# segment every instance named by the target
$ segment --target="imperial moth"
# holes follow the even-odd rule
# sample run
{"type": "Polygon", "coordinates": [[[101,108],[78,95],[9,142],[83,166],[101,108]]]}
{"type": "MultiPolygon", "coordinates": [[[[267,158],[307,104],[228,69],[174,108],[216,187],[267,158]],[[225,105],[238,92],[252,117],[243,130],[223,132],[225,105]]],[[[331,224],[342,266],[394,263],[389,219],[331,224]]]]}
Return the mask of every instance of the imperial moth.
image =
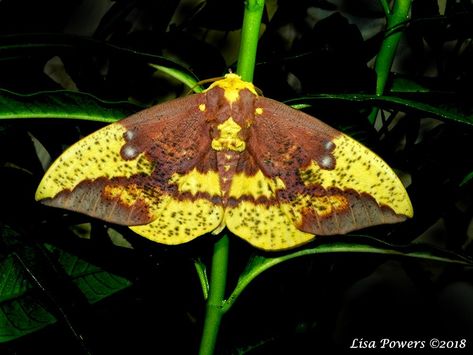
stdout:
{"type": "Polygon", "coordinates": [[[238,75],[230,73],[203,92],[152,107],[98,130],[70,147],[49,167],[36,192],[36,199],[47,205],[76,211],[113,223],[129,226],[135,232],[158,243],[171,244],[184,243],[207,233],[217,234],[225,227],[254,246],[266,250],[280,250],[295,247],[312,240],[315,235],[341,234],[372,225],[400,222],[413,215],[413,209],[406,191],[397,176],[381,158],[356,141],[313,117],[271,99],[259,96],[251,83],[242,81],[238,75]]]}

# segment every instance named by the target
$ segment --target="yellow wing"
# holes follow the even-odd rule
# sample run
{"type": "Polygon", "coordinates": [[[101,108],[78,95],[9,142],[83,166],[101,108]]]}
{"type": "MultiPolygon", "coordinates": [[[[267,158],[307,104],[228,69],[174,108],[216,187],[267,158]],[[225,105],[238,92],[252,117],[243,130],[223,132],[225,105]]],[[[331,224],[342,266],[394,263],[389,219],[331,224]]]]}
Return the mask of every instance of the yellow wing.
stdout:
{"type": "Polygon", "coordinates": [[[400,222],[413,215],[413,209],[407,193],[399,179],[390,167],[377,155],[356,141],[316,119],[276,101],[259,97],[256,102],[256,117],[249,137],[246,159],[249,163],[240,165],[246,168],[238,171],[230,189],[233,201],[226,212],[225,222],[231,231],[257,247],[267,250],[279,250],[295,247],[311,240],[317,235],[343,234],[358,229],[379,224],[400,222]]]}
{"type": "Polygon", "coordinates": [[[150,108],[119,122],[109,125],[86,137],[69,148],[51,165],[37,189],[36,199],[47,205],[76,211],[114,223],[131,226],[136,233],[158,242],[168,244],[179,244],[216,229],[222,223],[223,213],[215,153],[211,151],[207,125],[202,108],[203,95],[194,95],[150,108]]]}

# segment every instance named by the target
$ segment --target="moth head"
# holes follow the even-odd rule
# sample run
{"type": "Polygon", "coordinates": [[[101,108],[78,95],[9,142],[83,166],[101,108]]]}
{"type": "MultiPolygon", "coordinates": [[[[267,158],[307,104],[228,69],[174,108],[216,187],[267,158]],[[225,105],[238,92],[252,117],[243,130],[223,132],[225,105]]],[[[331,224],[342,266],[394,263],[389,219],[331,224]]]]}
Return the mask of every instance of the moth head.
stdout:
{"type": "Polygon", "coordinates": [[[227,73],[223,79],[216,81],[205,90],[205,93],[217,87],[223,89],[225,98],[229,104],[232,104],[239,100],[240,96],[240,91],[246,89],[250,91],[253,95],[258,96],[257,92],[253,84],[249,82],[243,81],[239,75],[232,73],[227,73]]]}

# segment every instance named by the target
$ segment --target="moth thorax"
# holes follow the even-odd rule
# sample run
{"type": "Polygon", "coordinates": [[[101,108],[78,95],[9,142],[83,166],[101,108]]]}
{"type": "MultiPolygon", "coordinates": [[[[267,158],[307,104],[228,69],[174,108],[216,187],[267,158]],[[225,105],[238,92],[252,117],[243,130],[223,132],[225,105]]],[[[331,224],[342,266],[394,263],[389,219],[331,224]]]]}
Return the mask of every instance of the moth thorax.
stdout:
{"type": "Polygon", "coordinates": [[[245,150],[246,144],[244,140],[240,137],[240,132],[243,128],[238,124],[236,123],[232,117],[230,117],[222,123],[217,126],[217,136],[212,139],[211,146],[213,150],[220,151],[231,151],[240,153],[245,150]]]}

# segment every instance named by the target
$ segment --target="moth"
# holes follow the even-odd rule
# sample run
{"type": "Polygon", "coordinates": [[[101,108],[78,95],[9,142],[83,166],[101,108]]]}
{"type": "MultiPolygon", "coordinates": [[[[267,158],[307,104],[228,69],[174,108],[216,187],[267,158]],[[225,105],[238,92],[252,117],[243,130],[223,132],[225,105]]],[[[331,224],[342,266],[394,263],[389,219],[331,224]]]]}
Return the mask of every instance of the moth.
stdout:
{"type": "Polygon", "coordinates": [[[217,234],[225,228],[258,248],[266,250],[281,250],[296,247],[312,240],[317,235],[336,235],[379,224],[400,222],[413,215],[413,209],[406,191],[393,170],[377,155],[355,140],[311,116],[271,99],[259,96],[253,85],[231,72],[202,92],[151,107],[101,129],[72,145],[49,167],[36,192],[36,199],[46,205],[72,210],[113,223],[128,226],[138,234],[162,244],[181,244],[208,233],[217,234]]]}

